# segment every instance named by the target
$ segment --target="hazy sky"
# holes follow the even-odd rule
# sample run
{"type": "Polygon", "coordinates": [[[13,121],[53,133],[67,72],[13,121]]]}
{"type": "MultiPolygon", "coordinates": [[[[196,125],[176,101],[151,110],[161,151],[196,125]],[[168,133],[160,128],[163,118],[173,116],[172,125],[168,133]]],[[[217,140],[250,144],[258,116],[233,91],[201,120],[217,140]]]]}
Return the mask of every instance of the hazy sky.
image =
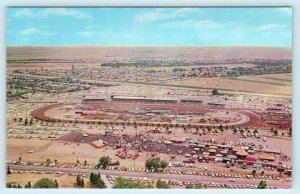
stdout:
{"type": "Polygon", "coordinates": [[[7,8],[7,45],[258,45],[281,46],[292,46],[292,10],[289,8],[7,8]]]}

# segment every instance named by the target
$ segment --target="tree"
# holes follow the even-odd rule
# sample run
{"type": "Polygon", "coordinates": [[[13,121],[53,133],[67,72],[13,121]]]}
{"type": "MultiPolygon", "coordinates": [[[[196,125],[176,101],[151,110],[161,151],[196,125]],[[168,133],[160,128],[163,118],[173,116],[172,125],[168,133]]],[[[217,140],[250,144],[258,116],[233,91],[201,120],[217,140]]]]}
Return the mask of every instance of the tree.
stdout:
{"type": "Polygon", "coordinates": [[[267,182],[265,180],[261,180],[257,188],[260,189],[267,189],[267,182]]]}
{"type": "Polygon", "coordinates": [[[24,122],[24,125],[28,125],[28,119],[26,118],[24,122]]]}
{"type": "Polygon", "coordinates": [[[94,183],[95,174],[92,172],[90,175],[90,179],[89,177],[90,182],[94,183]]]}
{"type": "Polygon", "coordinates": [[[106,188],[107,186],[106,185],[102,179],[98,179],[95,185],[97,188],[106,188]]]}
{"type": "Polygon", "coordinates": [[[103,170],[104,169],[111,163],[111,158],[108,156],[103,156],[99,159],[99,163],[98,166],[102,166],[103,170]]]}
{"type": "Polygon", "coordinates": [[[85,183],[84,184],[84,179],[82,178],[80,183],[82,188],[84,187],[85,183]]]}
{"type": "Polygon", "coordinates": [[[186,187],[184,188],[189,189],[193,189],[194,188],[192,184],[186,184],[186,187]]]}
{"type": "Polygon", "coordinates": [[[212,95],[218,95],[219,94],[217,89],[213,89],[212,91],[212,95]]]}
{"type": "Polygon", "coordinates": [[[289,132],[288,132],[290,137],[292,137],[292,126],[289,130],[289,132]]]}
{"type": "Polygon", "coordinates": [[[193,184],[191,184],[187,184],[185,188],[188,189],[201,189],[204,187],[200,184],[191,185],[193,184]]]}
{"type": "Polygon", "coordinates": [[[58,184],[56,180],[54,181],[51,179],[47,178],[43,178],[39,180],[33,185],[33,188],[57,188],[58,186],[58,184]]]}
{"type": "Polygon", "coordinates": [[[87,165],[87,161],[85,159],[84,164],[85,167],[87,165]]]}
{"type": "Polygon", "coordinates": [[[237,133],[237,129],[235,127],[233,130],[233,133],[237,133]]]}
{"type": "Polygon", "coordinates": [[[160,162],[160,167],[164,169],[168,166],[169,163],[163,160],[160,162]]]}
{"type": "Polygon", "coordinates": [[[31,118],[29,124],[32,125],[33,123],[33,118],[31,118]]]}
{"type": "Polygon", "coordinates": [[[80,186],[81,178],[80,176],[77,176],[76,179],[77,186],[80,186]]]}
{"type": "Polygon", "coordinates": [[[11,174],[11,170],[9,166],[7,166],[7,175],[11,174]]]}
{"type": "Polygon", "coordinates": [[[147,169],[157,171],[158,167],[159,169],[160,158],[156,157],[158,158],[154,158],[146,160],[145,165],[145,166],[147,169]]]}
{"type": "Polygon", "coordinates": [[[275,130],[274,133],[275,136],[279,135],[278,134],[278,130],[275,130]]]}
{"type": "Polygon", "coordinates": [[[241,134],[244,133],[244,129],[241,129],[239,130],[241,134]]]}
{"type": "Polygon", "coordinates": [[[46,162],[48,165],[51,163],[51,159],[49,158],[48,159],[47,157],[46,162]]]}
{"type": "Polygon", "coordinates": [[[32,186],[31,187],[31,182],[28,182],[25,186],[24,188],[31,188],[32,186]]]}
{"type": "Polygon", "coordinates": [[[57,180],[54,181],[55,185],[55,188],[58,188],[59,186],[59,182],[58,184],[57,180]]]}
{"type": "Polygon", "coordinates": [[[56,159],[54,160],[55,166],[57,164],[58,160],[56,159]]]}
{"type": "Polygon", "coordinates": [[[156,187],[160,189],[169,189],[170,187],[166,181],[163,181],[159,179],[156,184],[156,187]]]}
{"type": "Polygon", "coordinates": [[[259,132],[258,131],[256,128],[253,132],[254,134],[259,132]]]}
{"type": "Polygon", "coordinates": [[[212,129],[209,127],[207,128],[208,132],[211,132],[212,129]]]}
{"type": "Polygon", "coordinates": [[[256,174],[256,170],[253,170],[252,173],[252,175],[255,175],[256,174]]]}

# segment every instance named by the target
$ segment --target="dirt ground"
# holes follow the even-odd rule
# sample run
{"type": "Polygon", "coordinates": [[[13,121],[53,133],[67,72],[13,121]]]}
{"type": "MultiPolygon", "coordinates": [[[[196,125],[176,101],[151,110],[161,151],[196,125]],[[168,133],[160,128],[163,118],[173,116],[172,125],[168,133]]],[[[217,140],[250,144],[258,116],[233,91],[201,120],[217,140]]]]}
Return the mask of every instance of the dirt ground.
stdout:
{"type": "MultiPolygon", "coordinates": [[[[11,174],[6,176],[6,182],[14,184],[14,183],[19,184],[23,187],[30,181],[32,186],[33,186],[36,181],[42,178],[49,178],[53,180],[57,180],[59,184],[59,187],[66,188],[74,188],[74,184],[76,183],[76,176],[63,175],[53,174],[31,174],[33,173],[19,174],[13,173],[11,174]]],[[[91,188],[92,187],[90,183],[89,184],[89,179],[85,177],[83,177],[85,183],[85,187],[87,188],[91,188]]]]}
{"type": "MultiPolygon", "coordinates": [[[[170,84],[189,86],[192,86],[206,88],[213,88],[233,90],[235,91],[242,92],[262,93],[282,95],[291,96],[292,92],[292,86],[290,82],[277,80],[268,79],[264,78],[267,77],[276,78],[272,75],[267,75],[263,76],[242,76],[237,79],[219,78],[221,77],[209,78],[197,78],[188,80],[167,82],[170,84]],[[258,79],[255,78],[258,77],[258,79]]],[[[291,74],[276,74],[277,78],[287,79],[291,79],[291,74]]]]}

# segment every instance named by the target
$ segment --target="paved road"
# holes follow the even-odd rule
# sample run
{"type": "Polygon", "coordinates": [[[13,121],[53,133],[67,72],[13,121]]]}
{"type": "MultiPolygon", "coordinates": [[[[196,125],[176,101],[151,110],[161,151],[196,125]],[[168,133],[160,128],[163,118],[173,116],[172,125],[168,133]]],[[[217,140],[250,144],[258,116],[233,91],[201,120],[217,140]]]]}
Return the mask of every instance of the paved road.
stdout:
{"type": "MultiPolygon", "coordinates": [[[[228,183],[235,184],[243,184],[258,185],[261,179],[255,179],[235,178],[235,183],[229,182],[229,178],[215,177],[206,176],[184,175],[165,174],[157,173],[135,172],[122,171],[102,170],[87,169],[71,168],[44,167],[42,166],[28,166],[14,165],[10,165],[11,170],[21,170],[26,171],[24,170],[30,171],[34,170],[39,171],[52,171],[54,172],[59,171],[67,173],[85,173],[89,174],[92,172],[96,173],[100,172],[102,176],[103,175],[110,175],[128,177],[145,177],[153,179],[159,179],[159,178],[167,180],[180,181],[197,181],[205,183],[211,183],[230,184],[228,183]]],[[[267,180],[268,187],[286,188],[290,188],[292,183],[286,182],[282,180],[267,180]]]]}

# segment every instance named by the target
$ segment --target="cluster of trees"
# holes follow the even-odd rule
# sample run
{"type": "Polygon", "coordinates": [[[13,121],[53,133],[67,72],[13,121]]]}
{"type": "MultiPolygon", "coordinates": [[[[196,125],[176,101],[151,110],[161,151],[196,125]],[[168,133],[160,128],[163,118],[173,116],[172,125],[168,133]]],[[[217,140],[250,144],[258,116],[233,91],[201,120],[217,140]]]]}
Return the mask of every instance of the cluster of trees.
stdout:
{"type": "Polygon", "coordinates": [[[20,184],[16,185],[15,184],[7,183],[6,186],[8,188],[23,188],[20,184]]]}
{"type": "Polygon", "coordinates": [[[127,180],[121,177],[118,177],[116,180],[116,181],[113,187],[114,188],[118,189],[123,188],[129,189],[133,188],[144,189],[148,188],[152,188],[154,187],[150,184],[145,183],[141,182],[131,181],[132,180],[127,180]]]}
{"type": "Polygon", "coordinates": [[[54,180],[47,178],[43,178],[39,180],[33,185],[33,188],[58,188],[59,186],[58,182],[56,181],[58,180],[54,180]]]}
{"type": "MultiPolygon", "coordinates": [[[[237,129],[239,128],[233,128],[233,133],[241,132],[239,133],[243,134],[245,132],[251,133],[251,131],[246,127],[245,129],[241,128],[237,129]]],[[[253,134],[258,133],[258,131],[259,130],[255,129],[253,130],[253,134]]]]}
{"type": "Polygon", "coordinates": [[[191,185],[193,184],[191,184],[187,184],[185,188],[188,189],[201,189],[204,187],[200,184],[191,185]]]}
{"type": "Polygon", "coordinates": [[[101,177],[100,173],[96,174],[92,172],[90,175],[90,179],[89,179],[92,184],[96,187],[99,188],[106,188],[106,186],[104,182],[101,178],[101,177]]]}
{"type": "Polygon", "coordinates": [[[32,188],[31,182],[28,182],[25,186],[25,188],[32,188]]]}
{"type": "Polygon", "coordinates": [[[33,123],[33,119],[32,117],[28,123],[28,119],[26,118],[24,122],[24,125],[29,125],[27,124],[32,125],[33,123]]]}
{"type": "Polygon", "coordinates": [[[145,167],[149,170],[154,170],[154,172],[157,172],[159,168],[162,168],[163,169],[167,167],[168,166],[168,162],[165,161],[160,159],[161,158],[157,157],[155,158],[151,158],[146,160],[145,165],[145,167]]]}
{"type": "Polygon", "coordinates": [[[84,186],[84,179],[82,177],[78,176],[77,177],[76,179],[77,187],[83,188],[84,186]]]}
{"type": "Polygon", "coordinates": [[[160,189],[170,189],[170,188],[169,184],[165,181],[163,181],[159,179],[156,184],[156,187],[160,189]]]}
{"type": "Polygon", "coordinates": [[[291,66],[289,62],[289,64],[278,62],[279,63],[266,62],[268,61],[264,62],[255,62],[253,63],[257,65],[255,68],[251,67],[240,67],[232,68],[231,71],[227,71],[227,76],[232,77],[248,75],[256,75],[271,74],[286,73],[290,73],[291,71],[291,66]]]}
{"type": "MultiPolygon", "coordinates": [[[[28,118],[25,118],[24,123],[24,125],[32,125],[33,123],[33,118],[31,118],[28,122],[28,118]]],[[[16,121],[22,122],[23,120],[23,118],[18,118],[20,119],[14,118],[14,122],[18,122],[16,121]]]]}

